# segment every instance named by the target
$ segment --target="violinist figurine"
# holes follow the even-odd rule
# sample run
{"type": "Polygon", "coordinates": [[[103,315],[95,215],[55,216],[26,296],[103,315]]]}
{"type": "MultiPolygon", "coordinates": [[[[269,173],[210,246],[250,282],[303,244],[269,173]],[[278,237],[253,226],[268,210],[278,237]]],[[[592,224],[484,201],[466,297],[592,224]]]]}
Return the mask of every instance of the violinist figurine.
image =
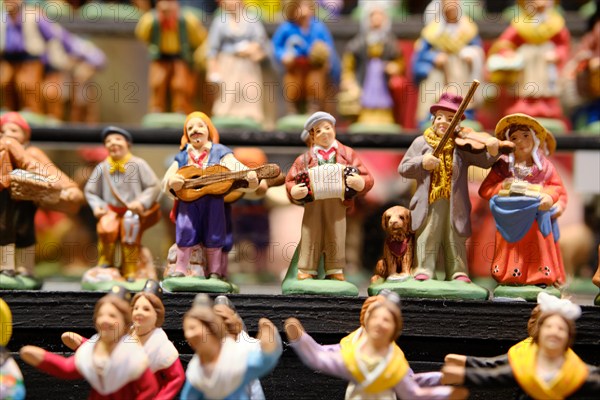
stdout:
{"type": "Polygon", "coordinates": [[[84,189],[85,197],[98,221],[97,226],[98,238],[98,257],[97,266],[85,274],[82,281],[83,287],[94,290],[112,285],[112,281],[125,279],[131,285],[143,285],[148,272],[145,270],[153,266],[142,265],[140,255],[142,234],[160,220],[160,211],[157,201],[160,191],[159,181],[147,162],[131,154],[132,136],[127,130],[114,126],[109,126],[102,131],[101,138],[110,156],[96,166],[84,189]],[[121,244],[121,261],[120,270],[117,269],[115,254],[117,240],[121,244]]]}
{"type": "Polygon", "coordinates": [[[143,400],[154,399],[158,391],[158,385],[155,377],[150,368],[148,359],[142,347],[131,340],[127,333],[131,324],[131,310],[122,287],[116,285],[110,293],[99,299],[94,308],[93,321],[97,334],[81,345],[73,356],[67,358],[35,346],[24,346],[20,351],[21,359],[30,365],[56,378],[70,380],[85,379],[91,387],[89,399],[108,400],[117,398],[143,400]]]}
{"type": "Polygon", "coordinates": [[[552,215],[563,210],[566,205],[566,192],[561,179],[552,163],[546,157],[542,148],[549,133],[536,119],[524,114],[514,114],[504,117],[496,126],[496,138],[509,140],[515,144],[514,154],[503,156],[496,162],[481,185],[478,194],[488,201],[497,226],[494,255],[491,265],[492,276],[500,285],[495,292],[495,296],[518,297],[533,300],[539,291],[544,289],[558,296],[560,292],[552,287],[565,283],[565,273],[557,241],[558,237],[558,226],[552,215]]]}
{"type": "Polygon", "coordinates": [[[458,365],[446,365],[442,371],[444,375],[441,381],[451,384],[463,385],[469,388],[483,387],[494,388],[502,388],[513,387],[519,390],[517,397],[521,399],[562,399],[576,397],[595,397],[600,391],[600,374],[598,370],[585,364],[571,349],[575,339],[575,320],[581,316],[581,308],[565,299],[559,299],[542,292],[537,297],[540,310],[535,329],[531,331],[531,340],[524,341],[510,348],[507,361],[491,367],[466,367],[458,365]]]}
{"type": "Polygon", "coordinates": [[[145,13],[140,19],[136,28],[136,37],[148,44],[151,60],[149,74],[149,86],[150,90],[149,113],[164,113],[169,112],[187,114],[193,111],[192,99],[195,92],[196,79],[191,67],[196,56],[195,52],[200,49],[207,36],[206,31],[201,22],[192,11],[179,7],[178,1],[172,0],[157,0],[156,9],[145,13]],[[171,104],[167,104],[167,98],[171,98],[171,104]]]}
{"type": "MultiPolygon", "coordinates": [[[[309,150],[296,158],[286,177],[286,189],[290,200],[295,204],[304,205],[304,213],[302,221],[301,239],[298,248],[296,284],[298,289],[311,287],[319,293],[332,293],[343,285],[336,283],[312,284],[312,280],[318,277],[318,271],[321,258],[324,258],[325,279],[332,281],[345,281],[344,272],[346,261],[345,253],[346,235],[346,216],[347,208],[353,205],[353,196],[366,194],[373,186],[373,178],[353,149],[342,144],[336,140],[335,118],[328,113],[320,111],[313,114],[306,121],[302,137],[307,143],[309,150]]],[[[296,263],[292,259],[291,272],[296,263]]]]}
{"type": "MultiPolygon", "coordinates": [[[[442,93],[452,93],[460,95],[468,89],[463,83],[481,79],[483,74],[484,54],[476,23],[468,16],[462,8],[462,0],[442,0],[439,4],[439,13],[424,27],[416,44],[412,62],[413,68],[413,81],[419,85],[419,100],[416,113],[418,123],[424,126],[428,125],[429,115],[429,107],[439,100],[442,93]]],[[[475,96],[475,100],[466,111],[466,118],[471,121],[475,119],[475,109],[481,102],[482,95],[479,90],[475,96]]]]}
{"type": "Polygon", "coordinates": [[[304,100],[306,113],[311,114],[319,110],[325,109],[325,104],[328,96],[339,82],[340,76],[340,61],[335,49],[332,36],[324,23],[315,18],[315,0],[287,0],[283,8],[286,20],[276,31],[272,39],[276,59],[284,71],[283,83],[284,93],[287,109],[286,115],[297,115],[304,100]]]}
{"type": "Polygon", "coordinates": [[[226,243],[226,220],[224,196],[231,187],[221,190],[219,177],[228,173],[237,174],[236,185],[246,187],[239,190],[254,192],[260,183],[256,171],[247,171],[248,167],[237,160],[229,148],[219,143],[217,130],[208,116],[200,112],[193,112],[187,116],[183,129],[180,151],[163,178],[163,190],[177,197],[173,210],[175,219],[177,252],[175,269],[170,271],[163,284],[168,286],[169,290],[177,290],[180,284],[190,289],[201,291],[228,292],[234,290],[226,280],[227,276],[226,263],[223,259],[228,255],[222,251],[226,243]],[[206,259],[205,277],[190,276],[189,265],[192,252],[197,245],[202,245],[206,259]],[[212,186],[205,186],[201,190],[189,189],[183,185],[193,177],[215,175],[217,182],[212,186]],[[211,188],[216,188],[215,192],[211,194],[211,188]]]}
{"type": "Polygon", "coordinates": [[[490,167],[497,158],[499,150],[505,146],[497,139],[490,136],[483,141],[485,150],[475,154],[464,148],[457,147],[463,133],[469,133],[468,129],[459,129],[456,140],[448,130],[453,118],[465,119],[465,115],[458,115],[459,108],[465,108],[462,97],[444,93],[439,101],[430,108],[433,119],[432,126],[426,129],[423,135],[413,141],[398,168],[400,175],[417,181],[417,189],[410,202],[411,218],[411,228],[415,233],[415,251],[412,274],[417,281],[429,281],[426,286],[416,286],[422,288],[431,286],[431,291],[427,295],[435,297],[442,294],[436,291],[444,287],[456,295],[488,297],[486,291],[474,285],[463,285],[472,281],[468,278],[467,257],[465,242],[471,233],[467,179],[468,165],[475,165],[485,168],[490,167]],[[453,281],[453,284],[431,282],[438,260],[438,253],[442,251],[447,281],[453,281]],[[445,134],[449,134],[448,140],[442,148],[438,148],[445,134]],[[439,156],[433,156],[434,149],[439,151],[439,156]]]}
{"type": "MultiPolygon", "coordinates": [[[[518,0],[518,18],[513,19],[508,27],[490,49],[487,67],[491,74],[492,82],[507,87],[513,103],[503,114],[523,113],[536,118],[544,118],[558,120],[562,117],[562,109],[558,98],[559,90],[558,79],[562,68],[569,56],[570,35],[564,19],[556,9],[555,0],[518,0]]],[[[564,124],[559,121],[560,125],[552,131],[565,130],[564,124]]]]}
{"type": "Polygon", "coordinates": [[[5,347],[11,339],[12,333],[12,314],[8,305],[1,297],[0,300],[0,399],[5,400],[24,400],[26,392],[22,374],[16,362],[12,356],[9,350],[5,347]]]}
{"type": "MultiPolygon", "coordinates": [[[[360,22],[360,33],[349,42],[344,53],[340,98],[355,95],[360,104],[360,111],[358,117],[358,124],[367,124],[373,131],[373,124],[382,127],[395,124],[392,110],[395,106],[390,88],[391,79],[402,75],[403,62],[396,38],[391,30],[391,18],[389,14],[395,2],[391,1],[367,1],[362,8],[363,15],[360,22]]],[[[351,129],[355,132],[359,125],[354,125],[351,129]]],[[[398,130],[399,126],[395,125],[392,129],[398,130]]]]}
{"type": "Polygon", "coordinates": [[[43,202],[43,198],[33,201],[18,201],[15,206],[14,215],[18,227],[15,245],[15,253],[16,271],[24,285],[24,289],[40,288],[41,283],[34,278],[35,255],[36,251],[35,246],[36,241],[34,219],[38,206],[48,210],[63,211],[75,216],[84,200],[83,194],[74,181],[56,166],[40,148],[34,146],[30,144],[31,129],[26,120],[19,114],[15,112],[7,112],[0,117],[0,134],[18,141],[25,149],[26,154],[35,160],[42,172],[52,180],[56,181],[57,188],[60,192],[58,202],[51,205],[43,202]]]}

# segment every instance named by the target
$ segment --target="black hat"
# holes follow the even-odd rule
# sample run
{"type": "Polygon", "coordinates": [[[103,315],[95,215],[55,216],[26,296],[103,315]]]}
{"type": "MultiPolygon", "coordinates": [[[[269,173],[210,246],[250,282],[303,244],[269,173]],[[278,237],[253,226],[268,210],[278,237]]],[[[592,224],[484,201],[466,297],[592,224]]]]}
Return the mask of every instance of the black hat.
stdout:
{"type": "Polygon", "coordinates": [[[235,306],[227,296],[223,295],[220,295],[216,297],[214,303],[215,305],[220,304],[226,305],[228,307],[235,312],[236,312],[236,310],[235,306]]]}
{"type": "Polygon", "coordinates": [[[131,294],[125,287],[118,285],[114,285],[110,290],[108,294],[113,295],[129,303],[131,299],[131,294]]]}
{"type": "Polygon", "coordinates": [[[145,284],[143,290],[142,288],[142,292],[150,293],[155,295],[156,296],[162,301],[163,295],[163,290],[159,283],[160,282],[154,281],[156,280],[149,279],[145,284]]]}
{"type": "Polygon", "coordinates": [[[131,133],[124,129],[116,126],[107,126],[102,130],[101,135],[101,139],[104,143],[104,141],[107,135],[112,134],[118,134],[122,135],[126,139],[128,143],[132,143],[133,139],[131,133]]]}

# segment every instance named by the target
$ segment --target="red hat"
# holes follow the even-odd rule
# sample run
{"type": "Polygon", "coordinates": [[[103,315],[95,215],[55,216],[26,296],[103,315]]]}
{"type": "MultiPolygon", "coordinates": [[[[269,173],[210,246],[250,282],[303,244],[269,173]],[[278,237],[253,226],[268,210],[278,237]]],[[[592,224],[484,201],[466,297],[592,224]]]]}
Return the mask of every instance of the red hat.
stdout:
{"type": "MultiPolygon", "coordinates": [[[[454,112],[457,112],[463,100],[462,96],[458,95],[455,95],[447,93],[443,93],[438,103],[435,104],[430,107],[430,114],[435,115],[437,111],[442,110],[454,112]]],[[[460,120],[463,120],[467,117],[463,114],[460,120]]]]}
{"type": "Polygon", "coordinates": [[[7,112],[0,117],[0,126],[1,126],[7,123],[13,123],[20,127],[23,131],[25,133],[25,137],[26,141],[29,141],[31,136],[31,128],[27,122],[19,113],[15,112],[7,112]]]}

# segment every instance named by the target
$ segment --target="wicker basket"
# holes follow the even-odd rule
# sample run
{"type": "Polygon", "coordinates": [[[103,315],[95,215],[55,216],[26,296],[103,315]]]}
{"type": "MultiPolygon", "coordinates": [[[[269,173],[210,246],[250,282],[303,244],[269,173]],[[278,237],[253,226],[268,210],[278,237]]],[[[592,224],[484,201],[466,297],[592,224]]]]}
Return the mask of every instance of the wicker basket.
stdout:
{"type": "Polygon", "coordinates": [[[40,205],[49,205],[59,203],[61,189],[53,186],[51,182],[45,177],[28,171],[17,169],[10,172],[10,182],[11,198],[14,200],[29,201],[33,201],[40,205]]]}

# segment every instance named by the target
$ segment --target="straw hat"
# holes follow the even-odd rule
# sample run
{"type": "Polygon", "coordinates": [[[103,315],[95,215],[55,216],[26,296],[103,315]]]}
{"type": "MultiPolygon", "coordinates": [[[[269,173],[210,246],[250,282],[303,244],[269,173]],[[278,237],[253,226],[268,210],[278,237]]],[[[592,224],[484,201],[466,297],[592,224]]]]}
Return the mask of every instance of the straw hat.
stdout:
{"type": "MultiPolygon", "coordinates": [[[[507,140],[505,135],[508,128],[512,125],[523,125],[532,129],[535,133],[541,143],[545,142],[549,132],[534,118],[528,115],[520,113],[507,115],[498,122],[495,129],[495,135],[500,140],[507,140]]],[[[547,144],[548,148],[551,148],[550,139],[547,144]]]]}

